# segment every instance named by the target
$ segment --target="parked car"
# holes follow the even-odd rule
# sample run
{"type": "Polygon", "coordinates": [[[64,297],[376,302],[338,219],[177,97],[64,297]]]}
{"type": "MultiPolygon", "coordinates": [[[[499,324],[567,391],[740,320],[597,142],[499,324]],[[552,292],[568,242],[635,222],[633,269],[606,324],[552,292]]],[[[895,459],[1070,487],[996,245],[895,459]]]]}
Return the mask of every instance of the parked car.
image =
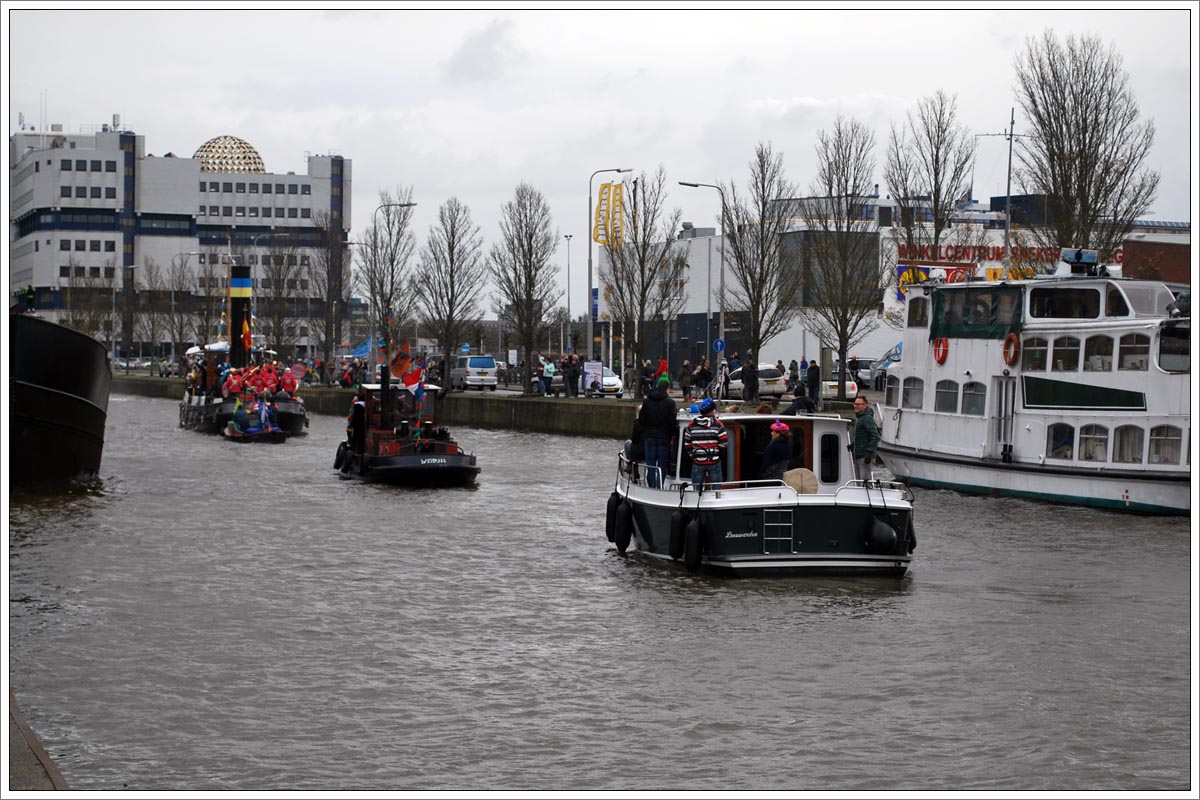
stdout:
{"type": "MultiPolygon", "coordinates": [[[[758,368],[758,397],[764,397],[768,396],[781,397],[785,393],[786,385],[786,376],[772,364],[760,364],[758,368]]],[[[730,375],[727,397],[744,400],[742,377],[743,367],[738,367],[730,375]]]]}
{"type": "Polygon", "coordinates": [[[607,367],[603,367],[602,378],[602,392],[601,396],[607,397],[612,396],[618,399],[623,398],[623,381],[615,372],[607,367]]]}
{"type": "Polygon", "coordinates": [[[462,390],[473,388],[495,390],[497,385],[498,364],[492,355],[464,355],[456,357],[450,370],[450,387],[462,390]]]}
{"type": "MultiPolygon", "coordinates": [[[[822,383],[821,395],[822,399],[836,399],[838,396],[838,381],[836,378],[832,380],[823,380],[822,383]]],[[[852,378],[847,378],[845,384],[846,398],[854,398],[858,393],[859,387],[858,383],[852,378]]]]}

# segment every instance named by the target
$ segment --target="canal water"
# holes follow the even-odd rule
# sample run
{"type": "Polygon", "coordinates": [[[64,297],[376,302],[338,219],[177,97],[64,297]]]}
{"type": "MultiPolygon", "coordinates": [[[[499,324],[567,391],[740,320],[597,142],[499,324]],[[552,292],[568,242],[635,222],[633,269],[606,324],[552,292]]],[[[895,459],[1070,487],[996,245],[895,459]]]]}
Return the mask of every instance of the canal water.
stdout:
{"type": "Polygon", "coordinates": [[[1189,790],[1192,741],[1191,540],[1189,522],[916,490],[919,547],[905,579],[716,579],[617,554],[602,532],[618,447],[615,441],[464,428],[455,431],[484,467],[476,489],[406,490],[339,479],[331,464],[345,421],[315,416],[308,436],[278,445],[240,444],[177,429],[174,401],[113,395],[100,484],[90,490],[54,496],[13,495],[9,518],[10,681],[25,716],[73,789],[126,791],[641,790],[1189,790]]]}

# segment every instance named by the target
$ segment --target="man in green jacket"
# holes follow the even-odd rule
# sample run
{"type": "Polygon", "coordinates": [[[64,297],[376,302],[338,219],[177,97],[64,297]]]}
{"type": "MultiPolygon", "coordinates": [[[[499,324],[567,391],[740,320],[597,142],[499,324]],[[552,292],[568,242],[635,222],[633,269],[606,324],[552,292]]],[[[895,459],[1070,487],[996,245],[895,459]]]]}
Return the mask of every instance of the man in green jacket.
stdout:
{"type": "Polygon", "coordinates": [[[857,479],[866,481],[871,479],[870,463],[874,460],[877,445],[880,439],[880,433],[873,413],[869,410],[866,398],[862,396],[857,396],[854,401],[853,407],[855,412],[853,446],[855,473],[857,479]]]}

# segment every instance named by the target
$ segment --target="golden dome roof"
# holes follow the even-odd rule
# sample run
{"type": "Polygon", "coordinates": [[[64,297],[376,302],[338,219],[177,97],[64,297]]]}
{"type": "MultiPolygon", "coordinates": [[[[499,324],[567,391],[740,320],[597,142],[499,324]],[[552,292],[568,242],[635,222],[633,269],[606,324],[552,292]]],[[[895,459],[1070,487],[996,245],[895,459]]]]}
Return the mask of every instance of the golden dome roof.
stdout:
{"type": "Polygon", "coordinates": [[[227,173],[266,173],[263,161],[254,147],[244,140],[232,135],[222,135],[209,140],[198,148],[192,157],[201,161],[200,172],[227,173]]]}

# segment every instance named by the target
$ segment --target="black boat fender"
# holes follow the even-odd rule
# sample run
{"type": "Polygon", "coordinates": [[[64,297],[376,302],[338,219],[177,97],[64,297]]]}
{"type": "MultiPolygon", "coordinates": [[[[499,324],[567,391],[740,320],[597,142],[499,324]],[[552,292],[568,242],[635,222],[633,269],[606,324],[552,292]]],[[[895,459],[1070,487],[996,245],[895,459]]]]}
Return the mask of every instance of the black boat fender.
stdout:
{"type": "Polygon", "coordinates": [[[692,519],[687,524],[684,534],[684,550],[683,554],[684,566],[689,573],[695,573],[700,569],[702,557],[702,527],[699,519],[692,519]]]}
{"type": "Polygon", "coordinates": [[[898,536],[894,528],[887,522],[879,516],[874,516],[872,525],[868,535],[867,546],[868,551],[874,553],[891,553],[895,548],[898,540],[898,536]]]}
{"type": "Polygon", "coordinates": [[[632,506],[627,500],[620,503],[617,507],[614,519],[614,541],[619,552],[623,554],[627,551],[632,538],[632,521],[633,513],[632,506]]]}
{"type": "Polygon", "coordinates": [[[688,524],[688,514],[680,508],[671,514],[668,548],[669,556],[676,561],[684,555],[684,547],[685,531],[688,524]]]}
{"type": "Polygon", "coordinates": [[[347,447],[347,443],[343,441],[339,443],[336,453],[333,466],[335,470],[340,469],[345,458],[347,447]]]}
{"type": "Polygon", "coordinates": [[[907,546],[908,553],[911,554],[915,549],[917,545],[917,541],[915,531],[912,514],[910,513],[907,522],[906,532],[907,546]]]}
{"type": "Polygon", "coordinates": [[[622,499],[620,494],[614,490],[611,494],[607,502],[606,515],[606,527],[605,531],[608,542],[615,542],[615,533],[616,511],[622,499]]]}
{"type": "Polygon", "coordinates": [[[361,476],[365,476],[369,470],[369,458],[367,453],[364,453],[359,456],[358,473],[361,476]]]}

